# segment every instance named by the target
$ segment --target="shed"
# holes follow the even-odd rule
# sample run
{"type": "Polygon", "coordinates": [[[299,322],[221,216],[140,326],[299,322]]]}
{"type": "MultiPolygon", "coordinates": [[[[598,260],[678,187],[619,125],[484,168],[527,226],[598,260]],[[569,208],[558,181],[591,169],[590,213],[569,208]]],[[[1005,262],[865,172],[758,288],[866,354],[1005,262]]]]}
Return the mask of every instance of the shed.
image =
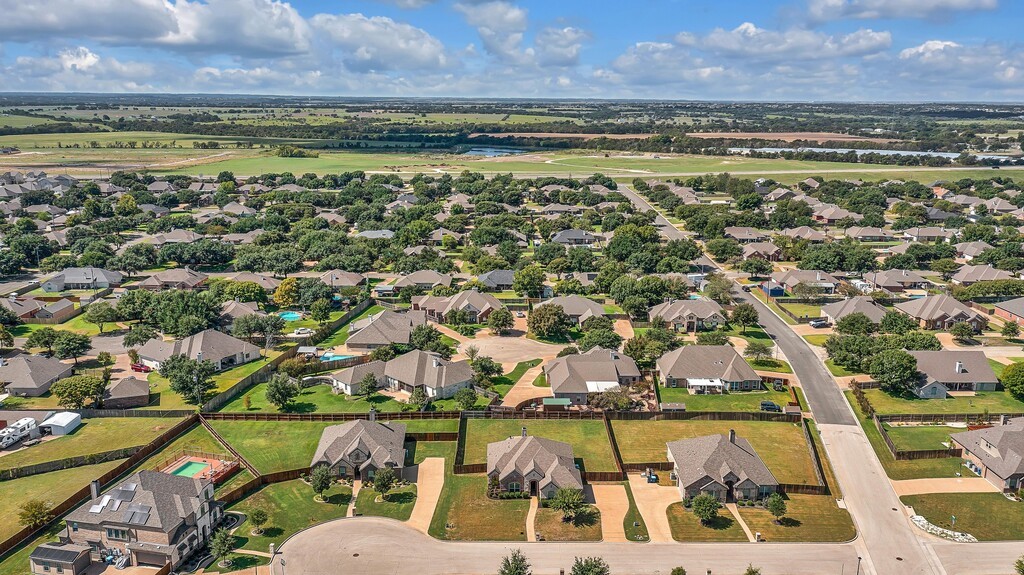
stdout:
{"type": "Polygon", "coordinates": [[[39,427],[46,429],[48,427],[50,435],[59,436],[66,435],[71,433],[81,425],[81,415],[73,412],[59,412],[46,419],[39,427]]]}

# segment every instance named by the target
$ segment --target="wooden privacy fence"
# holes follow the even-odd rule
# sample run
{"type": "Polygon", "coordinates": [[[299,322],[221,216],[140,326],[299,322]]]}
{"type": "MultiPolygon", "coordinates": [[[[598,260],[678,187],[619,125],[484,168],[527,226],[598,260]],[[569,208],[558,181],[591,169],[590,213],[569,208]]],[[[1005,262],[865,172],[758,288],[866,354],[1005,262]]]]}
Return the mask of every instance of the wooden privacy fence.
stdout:
{"type": "Polygon", "coordinates": [[[0,470],[0,481],[4,481],[66,469],[118,460],[130,457],[140,450],[143,446],[135,446],[102,452],[77,456],[51,461],[0,470]]]}
{"type": "MultiPolygon", "coordinates": [[[[113,481],[185,432],[196,424],[199,416],[193,412],[188,418],[178,423],[146,445],[140,448],[133,454],[118,465],[100,476],[97,480],[103,489],[113,481]]],[[[91,494],[90,486],[86,485],[50,509],[51,520],[35,528],[24,528],[0,542],[0,557],[12,550],[42,534],[59,521],[63,515],[87,501],[91,494]]]]}
{"type": "Polygon", "coordinates": [[[980,423],[992,423],[999,422],[1003,417],[1014,418],[1024,417],[1024,413],[977,413],[971,414],[967,413],[953,414],[876,414],[879,420],[886,423],[892,422],[903,423],[949,423],[953,422],[980,423]]]}
{"type": "Polygon", "coordinates": [[[631,412],[610,411],[605,413],[608,418],[614,420],[638,420],[651,421],[674,420],[700,420],[723,421],[759,421],[778,422],[799,423],[801,419],[801,414],[789,414],[773,412],[710,412],[666,411],[631,412]]]}
{"type": "Polygon", "coordinates": [[[459,436],[458,432],[406,432],[406,438],[416,441],[435,442],[458,441],[459,436]]]}
{"type": "Polygon", "coordinates": [[[120,410],[118,409],[93,409],[89,408],[73,409],[53,408],[55,409],[28,408],[22,409],[20,408],[16,411],[35,412],[68,411],[80,414],[83,419],[90,418],[104,418],[113,417],[117,418],[134,417],[173,418],[189,417],[197,414],[196,410],[155,410],[133,409],[120,410]]]}
{"type": "Polygon", "coordinates": [[[310,473],[309,467],[295,469],[261,475],[257,475],[251,480],[243,484],[228,492],[218,495],[217,499],[226,506],[236,502],[244,498],[253,492],[267,485],[294,480],[310,473]]]}
{"type": "Polygon", "coordinates": [[[202,411],[211,412],[221,408],[244,391],[255,384],[267,381],[280,363],[295,356],[298,348],[293,345],[276,357],[268,361],[257,370],[203,404],[202,411]]]}
{"type": "Polygon", "coordinates": [[[259,471],[252,465],[219,434],[213,426],[209,424],[205,417],[200,416],[199,420],[205,429],[237,459],[237,461],[250,471],[254,476],[259,477],[259,471]]]}
{"type": "Polygon", "coordinates": [[[779,490],[788,494],[824,495],[830,495],[830,491],[827,485],[786,484],[779,484],[779,490]]]}
{"type": "MultiPolygon", "coordinates": [[[[258,413],[237,412],[214,412],[201,414],[206,421],[289,421],[328,422],[337,421],[341,422],[366,419],[370,418],[369,412],[355,413],[258,413]]],[[[389,412],[385,413],[377,412],[375,416],[377,420],[432,420],[459,419],[462,412],[455,411],[433,412],[406,411],[404,412],[389,412]]]]}
{"type": "Polygon", "coordinates": [[[644,472],[648,469],[656,471],[672,471],[674,468],[674,463],[666,461],[655,462],[623,463],[622,466],[624,472],[644,472]]]}
{"type": "Polygon", "coordinates": [[[873,415],[872,420],[875,426],[893,457],[897,460],[942,459],[941,458],[961,457],[963,453],[962,449],[958,448],[950,447],[946,449],[922,450],[898,450],[885,428],[882,421],[878,415],[873,415]]]}

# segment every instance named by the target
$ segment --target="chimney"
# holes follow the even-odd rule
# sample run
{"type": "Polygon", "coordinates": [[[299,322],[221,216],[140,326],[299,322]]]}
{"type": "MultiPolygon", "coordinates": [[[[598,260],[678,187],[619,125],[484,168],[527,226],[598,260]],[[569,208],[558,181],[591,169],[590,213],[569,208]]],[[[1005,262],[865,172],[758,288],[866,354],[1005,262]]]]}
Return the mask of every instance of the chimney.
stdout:
{"type": "Polygon", "coordinates": [[[816,280],[819,281],[822,279],[821,274],[821,272],[817,272],[816,275],[816,280]]]}
{"type": "Polygon", "coordinates": [[[964,373],[963,364],[961,361],[956,361],[955,366],[955,373],[964,373]]]}
{"type": "Polygon", "coordinates": [[[100,482],[97,480],[93,480],[90,484],[90,495],[93,500],[99,497],[100,489],[100,482]]]}
{"type": "Polygon", "coordinates": [[[1006,414],[1002,414],[1000,417],[1000,425],[1008,425],[1010,422],[1010,416],[1006,414]]]}
{"type": "Polygon", "coordinates": [[[440,367],[440,363],[439,359],[435,357],[434,359],[433,357],[433,366],[434,368],[438,368],[440,367]]]}
{"type": "Polygon", "coordinates": [[[735,444],[736,442],[736,433],[734,429],[730,429],[729,432],[729,442],[735,444]]]}
{"type": "Polygon", "coordinates": [[[521,429],[521,437],[527,437],[527,429],[524,425],[521,429]]]}
{"type": "Polygon", "coordinates": [[[375,407],[371,406],[371,408],[369,412],[369,421],[371,422],[375,422],[376,420],[377,413],[375,407]]]}

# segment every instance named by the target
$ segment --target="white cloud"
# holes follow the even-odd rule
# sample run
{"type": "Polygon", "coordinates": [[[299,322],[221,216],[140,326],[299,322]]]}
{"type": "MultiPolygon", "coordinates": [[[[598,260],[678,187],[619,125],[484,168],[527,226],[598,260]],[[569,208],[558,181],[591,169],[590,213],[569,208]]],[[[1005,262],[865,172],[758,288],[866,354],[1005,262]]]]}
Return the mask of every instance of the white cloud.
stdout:
{"type": "Polygon", "coordinates": [[[361,14],[336,15],[320,14],[312,17],[311,24],[315,29],[325,34],[337,49],[340,58],[348,68],[359,71],[427,68],[434,69],[449,66],[452,62],[443,43],[423,29],[385,17],[367,17],[361,14]]]}
{"type": "Polygon", "coordinates": [[[830,20],[847,18],[860,19],[921,19],[950,18],[953,12],[966,11],[992,10],[998,7],[998,0],[808,0],[808,12],[814,20],[830,20]]]}
{"type": "Polygon", "coordinates": [[[407,9],[418,9],[434,3],[437,0],[376,0],[377,2],[394,5],[400,8],[407,9]]]}
{"type": "Polygon", "coordinates": [[[123,62],[111,57],[103,57],[87,48],[79,46],[62,49],[52,56],[22,56],[17,58],[11,66],[0,68],[0,80],[8,89],[18,89],[74,91],[153,91],[157,89],[151,82],[156,78],[157,67],[149,63],[129,61],[123,62]]]}
{"type": "Polygon", "coordinates": [[[177,29],[177,22],[170,5],[162,0],[49,0],[44,1],[0,0],[0,35],[4,40],[19,41],[33,41],[46,40],[53,36],[62,37],[88,37],[103,41],[118,42],[134,41],[162,36],[177,29]]]}
{"type": "Polygon", "coordinates": [[[1024,56],[1017,50],[1003,45],[990,43],[974,45],[963,45],[952,41],[930,40],[916,46],[902,50],[899,55],[900,66],[899,75],[924,85],[939,86],[946,90],[958,89],[970,99],[977,99],[977,90],[1006,90],[1019,96],[1024,92],[1024,85],[1021,81],[1021,72],[1024,68],[1024,56]]]}
{"type": "Polygon", "coordinates": [[[574,27],[564,27],[562,28],[545,28],[538,33],[535,40],[535,49],[538,63],[543,66],[573,66],[578,64],[581,50],[585,41],[589,39],[589,34],[584,30],[574,27]]]}
{"type": "Polygon", "coordinates": [[[308,51],[310,46],[310,30],[307,23],[290,4],[276,0],[209,0],[205,3],[197,1],[177,0],[172,9],[178,22],[178,29],[154,40],[157,44],[196,52],[213,52],[251,57],[268,57],[303,53],[308,51]]]}
{"type": "Polygon", "coordinates": [[[732,30],[716,29],[704,36],[696,36],[690,33],[681,33],[676,36],[676,43],[710,53],[724,56],[766,60],[807,60],[862,56],[877,53],[890,47],[893,41],[889,32],[878,32],[868,29],[861,29],[846,35],[828,35],[821,32],[803,29],[792,29],[784,31],[776,31],[760,28],[751,23],[744,23],[732,30]]]}
{"type": "Polygon", "coordinates": [[[463,15],[467,23],[476,29],[487,52],[500,58],[508,60],[520,60],[525,54],[520,51],[528,24],[527,11],[509,2],[502,0],[490,0],[482,2],[463,2],[455,4],[454,8],[463,15]]]}

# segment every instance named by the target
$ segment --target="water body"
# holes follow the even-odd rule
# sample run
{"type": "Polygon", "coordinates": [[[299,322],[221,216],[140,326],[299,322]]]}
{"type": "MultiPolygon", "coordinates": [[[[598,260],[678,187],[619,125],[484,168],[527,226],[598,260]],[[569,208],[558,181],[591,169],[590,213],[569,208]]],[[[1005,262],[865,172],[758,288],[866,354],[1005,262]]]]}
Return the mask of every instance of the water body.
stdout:
{"type": "MultiPolygon", "coordinates": [[[[929,156],[956,159],[961,154],[948,152],[909,151],[899,150],[864,149],[823,148],[811,147],[789,148],[779,148],[773,147],[757,148],[741,147],[739,148],[729,148],[729,153],[747,153],[755,151],[771,153],[800,152],[804,151],[830,153],[843,153],[854,152],[859,156],[871,153],[889,156],[929,156]]],[[[971,154],[980,160],[991,159],[1003,161],[1009,161],[1015,159],[1006,156],[987,154],[971,154]]]]}
{"type": "Polygon", "coordinates": [[[526,150],[511,148],[485,147],[474,147],[463,153],[466,155],[484,157],[497,157],[522,154],[527,152],[526,150]]]}

